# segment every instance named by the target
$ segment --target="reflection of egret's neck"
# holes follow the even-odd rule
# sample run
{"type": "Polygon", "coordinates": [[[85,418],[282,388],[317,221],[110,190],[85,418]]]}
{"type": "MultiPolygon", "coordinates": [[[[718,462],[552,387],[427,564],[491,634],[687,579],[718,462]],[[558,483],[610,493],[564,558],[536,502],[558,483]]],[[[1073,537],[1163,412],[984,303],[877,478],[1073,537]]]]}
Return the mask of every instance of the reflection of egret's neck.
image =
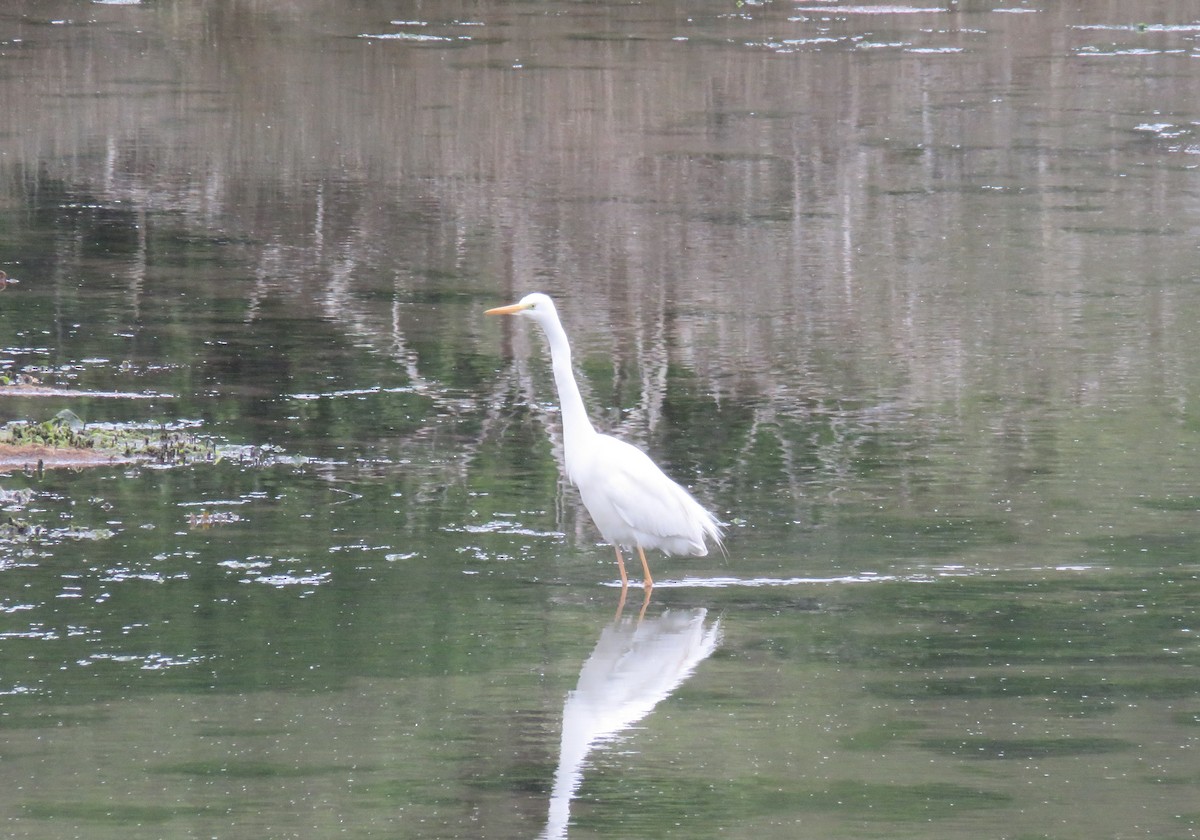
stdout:
{"type": "Polygon", "coordinates": [[[576,689],[568,694],[564,707],[561,747],[544,838],[565,838],[571,800],[582,781],[583,767],[588,753],[598,744],[612,739],[650,713],[691,675],[695,668],[715,650],[721,638],[720,620],[705,625],[706,609],[666,611],[660,616],[646,619],[616,619],[604,628],[594,649],[582,668],[576,689]]]}

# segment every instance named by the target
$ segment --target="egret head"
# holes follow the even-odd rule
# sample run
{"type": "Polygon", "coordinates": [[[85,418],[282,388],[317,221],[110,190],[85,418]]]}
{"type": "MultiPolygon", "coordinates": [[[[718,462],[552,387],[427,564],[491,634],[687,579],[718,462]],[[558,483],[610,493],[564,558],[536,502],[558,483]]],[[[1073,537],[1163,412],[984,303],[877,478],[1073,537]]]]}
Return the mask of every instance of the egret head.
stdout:
{"type": "Polygon", "coordinates": [[[530,318],[544,326],[558,320],[555,305],[550,297],[542,293],[530,293],[516,303],[510,305],[487,310],[484,315],[520,315],[530,318]]]}

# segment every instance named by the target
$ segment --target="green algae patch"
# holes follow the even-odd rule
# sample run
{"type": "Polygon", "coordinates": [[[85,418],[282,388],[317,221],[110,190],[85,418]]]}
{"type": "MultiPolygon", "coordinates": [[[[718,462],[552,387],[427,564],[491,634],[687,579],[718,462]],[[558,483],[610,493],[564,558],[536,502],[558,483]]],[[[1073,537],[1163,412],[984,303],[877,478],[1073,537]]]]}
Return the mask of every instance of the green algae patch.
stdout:
{"type": "Polygon", "coordinates": [[[168,467],[217,462],[226,459],[255,463],[276,455],[274,448],[219,445],[215,439],[197,432],[198,422],[163,423],[84,424],[71,410],[64,410],[44,422],[14,421],[0,426],[0,472],[33,471],[62,468],[83,468],[127,464],[143,464],[168,467]]]}

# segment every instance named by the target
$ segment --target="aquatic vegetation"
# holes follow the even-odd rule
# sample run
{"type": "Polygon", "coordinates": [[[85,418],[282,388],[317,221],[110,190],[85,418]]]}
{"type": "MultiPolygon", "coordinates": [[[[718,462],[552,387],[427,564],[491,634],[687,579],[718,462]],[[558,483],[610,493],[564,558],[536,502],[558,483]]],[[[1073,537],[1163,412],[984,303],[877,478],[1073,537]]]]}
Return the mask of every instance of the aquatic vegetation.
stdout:
{"type": "Polygon", "coordinates": [[[107,540],[116,534],[113,530],[106,528],[88,528],[73,526],[49,528],[43,525],[14,517],[11,517],[0,523],[0,545],[26,543],[34,541],[47,542],[58,542],[64,540],[107,540]]]}
{"type": "Polygon", "coordinates": [[[50,419],[42,422],[14,421],[0,426],[0,469],[43,469],[59,467],[77,468],[134,462],[165,466],[179,466],[197,463],[213,463],[229,458],[245,463],[263,464],[277,454],[273,447],[220,446],[216,439],[196,433],[194,424],[185,423],[169,424],[86,424],[67,408],[50,419]]]}

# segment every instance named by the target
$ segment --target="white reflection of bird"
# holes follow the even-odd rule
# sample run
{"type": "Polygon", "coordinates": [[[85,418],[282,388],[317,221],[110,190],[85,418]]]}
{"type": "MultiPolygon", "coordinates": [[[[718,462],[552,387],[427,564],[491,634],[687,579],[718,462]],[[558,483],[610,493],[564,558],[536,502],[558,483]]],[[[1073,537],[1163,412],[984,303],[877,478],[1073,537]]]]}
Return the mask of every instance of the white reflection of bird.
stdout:
{"type": "Polygon", "coordinates": [[[486,310],[488,315],[520,315],[534,320],[541,328],[549,341],[553,372],[561,405],[566,476],[578,487],[582,500],[603,538],[614,546],[622,582],[622,605],[628,580],[620,547],[636,548],[642,563],[647,600],[653,581],[643,549],[658,549],[669,555],[707,555],[707,539],[722,548],[719,521],[679,485],[664,474],[645,453],[628,443],[596,431],[588,417],[572,370],[570,346],[553,302],[546,294],[532,293],[512,305],[486,310]]]}
{"type": "Polygon", "coordinates": [[[641,621],[618,620],[605,627],[592,653],[583,666],[575,690],[570,692],[564,705],[563,726],[559,759],[551,796],[547,826],[541,837],[547,840],[560,840],[567,835],[571,801],[582,783],[587,756],[596,746],[608,743],[643,718],[687,680],[699,664],[713,653],[721,640],[720,619],[706,626],[706,609],[665,612],[662,616],[641,621]]]}

